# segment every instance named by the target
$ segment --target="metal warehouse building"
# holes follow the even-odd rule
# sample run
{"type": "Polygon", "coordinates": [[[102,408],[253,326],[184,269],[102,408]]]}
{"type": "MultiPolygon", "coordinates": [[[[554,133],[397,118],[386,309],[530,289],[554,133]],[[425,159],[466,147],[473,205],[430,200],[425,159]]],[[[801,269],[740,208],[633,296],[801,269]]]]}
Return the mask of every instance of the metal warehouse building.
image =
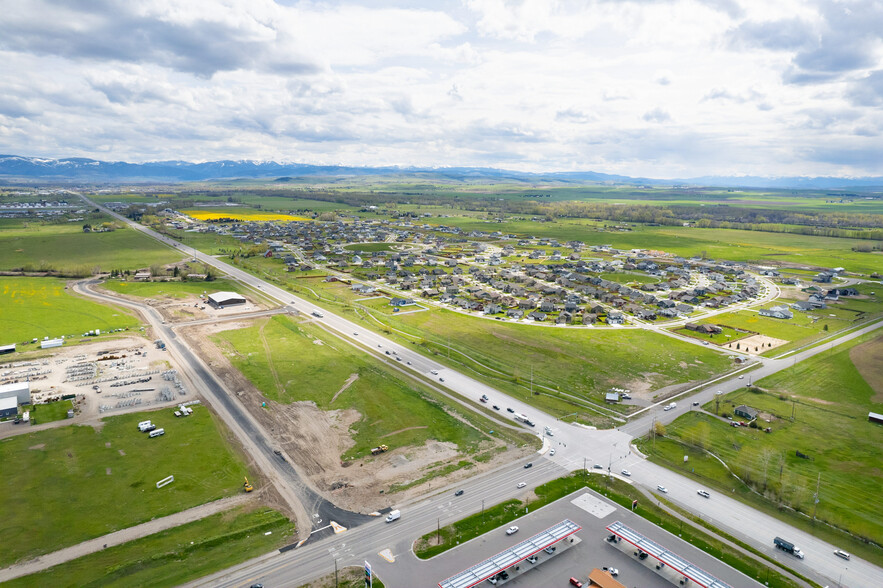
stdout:
{"type": "Polygon", "coordinates": [[[18,405],[15,396],[10,396],[8,397],[0,398],[0,418],[13,417],[17,415],[18,405]]]}
{"type": "Polygon", "coordinates": [[[31,402],[30,391],[30,382],[20,382],[0,386],[0,399],[14,397],[17,404],[27,404],[31,402]]]}
{"type": "Polygon", "coordinates": [[[216,292],[208,296],[208,300],[209,304],[216,308],[225,308],[231,306],[246,304],[246,298],[233,292],[216,292]]]}

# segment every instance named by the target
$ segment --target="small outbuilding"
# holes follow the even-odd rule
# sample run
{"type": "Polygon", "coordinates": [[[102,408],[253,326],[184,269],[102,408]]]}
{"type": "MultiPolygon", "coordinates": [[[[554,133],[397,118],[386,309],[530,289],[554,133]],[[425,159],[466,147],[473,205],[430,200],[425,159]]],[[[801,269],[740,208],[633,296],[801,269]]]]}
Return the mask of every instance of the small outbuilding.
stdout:
{"type": "Polygon", "coordinates": [[[620,401],[620,397],[618,392],[609,392],[605,394],[605,402],[610,403],[617,403],[620,401]]]}
{"type": "Polygon", "coordinates": [[[741,417],[751,420],[753,420],[757,418],[758,411],[756,409],[749,407],[745,405],[739,405],[734,410],[734,414],[741,417]]]}
{"type": "Polygon", "coordinates": [[[18,406],[17,401],[15,396],[9,396],[7,397],[0,398],[0,418],[7,418],[17,416],[18,406]]]}
{"type": "Polygon", "coordinates": [[[15,343],[8,345],[0,346],[0,355],[14,353],[16,350],[16,344],[15,343]]]}
{"type": "Polygon", "coordinates": [[[239,294],[232,292],[218,292],[208,295],[208,303],[215,308],[220,309],[225,308],[230,306],[243,305],[247,302],[245,297],[239,294]]]}

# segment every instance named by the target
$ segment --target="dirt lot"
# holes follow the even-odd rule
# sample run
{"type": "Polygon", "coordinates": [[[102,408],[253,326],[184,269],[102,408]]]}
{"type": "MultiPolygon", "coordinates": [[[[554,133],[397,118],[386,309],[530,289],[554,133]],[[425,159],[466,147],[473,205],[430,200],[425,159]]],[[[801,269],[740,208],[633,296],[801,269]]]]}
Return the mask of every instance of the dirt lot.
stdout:
{"type": "MultiPolygon", "coordinates": [[[[310,478],[316,488],[341,507],[360,512],[368,512],[397,504],[424,493],[431,487],[440,487],[527,454],[530,450],[510,448],[484,463],[475,463],[472,467],[400,492],[387,494],[391,485],[406,483],[421,478],[428,467],[448,464],[455,459],[465,459],[452,444],[430,441],[422,447],[402,447],[380,455],[352,461],[344,460],[347,451],[353,444],[349,430],[362,416],[353,409],[322,411],[311,402],[284,404],[269,401],[239,372],[210,340],[209,335],[223,330],[250,327],[250,322],[245,319],[217,324],[194,325],[179,329],[179,334],[198,347],[209,365],[248,409],[274,437],[277,443],[297,465],[300,471],[310,478]]],[[[489,441],[486,449],[491,449],[494,445],[489,441]]]]}
{"type": "Polygon", "coordinates": [[[753,355],[760,354],[785,344],[789,343],[789,341],[758,334],[739,340],[741,350],[745,353],[753,355]]]}

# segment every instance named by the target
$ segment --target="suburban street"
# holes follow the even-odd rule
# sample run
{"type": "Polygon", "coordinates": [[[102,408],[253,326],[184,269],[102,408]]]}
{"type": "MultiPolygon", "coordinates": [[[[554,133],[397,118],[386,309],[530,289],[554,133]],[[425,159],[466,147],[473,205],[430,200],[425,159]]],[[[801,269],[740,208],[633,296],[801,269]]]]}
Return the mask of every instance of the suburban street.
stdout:
{"type": "MultiPolygon", "coordinates": [[[[689,409],[690,401],[708,402],[718,390],[728,392],[748,383],[734,375],[723,377],[682,402],[677,409],[663,413],[659,404],[617,430],[596,430],[559,421],[468,376],[437,363],[405,345],[398,344],[243,271],[104,209],[117,219],[197,260],[212,266],[293,310],[313,316],[315,321],[352,344],[476,403],[483,393],[489,397],[488,405],[499,404],[501,417],[515,424],[507,407],[528,416],[537,425],[532,430],[541,436],[548,425],[553,436],[545,436],[542,454],[528,471],[519,463],[507,465],[462,484],[466,494],[455,502],[450,488],[409,505],[395,505],[402,509],[402,518],[393,525],[337,509],[304,484],[289,462],[281,462],[273,454],[270,440],[233,396],[222,393],[223,388],[205,364],[149,309],[141,308],[183,365],[189,366],[191,379],[203,381],[200,391],[241,439],[264,471],[275,471],[277,488],[291,487],[290,503],[300,500],[308,511],[350,518],[340,523],[350,527],[345,533],[310,541],[294,551],[264,557],[194,584],[201,585],[244,586],[259,580],[273,586],[296,586],[316,576],[332,572],[335,558],[340,566],[361,564],[365,559],[376,563],[379,550],[390,549],[402,553],[411,541],[436,527],[481,510],[483,499],[486,507],[519,494],[516,484],[524,480],[529,488],[583,467],[599,466],[617,473],[624,467],[632,472],[631,481],[653,490],[660,484],[668,489],[668,498],[765,553],[786,561],[791,568],[827,583],[841,582],[849,586],[877,586],[883,576],[882,569],[855,557],[847,563],[833,555],[834,547],[727,496],[697,497],[695,482],[643,459],[630,448],[631,439],[646,432],[654,417],[667,423],[689,409]],[[806,560],[798,560],[773,549],[773,536],[785,536],[806,552],[806,560]]],[[[827,343],[799,352],[786,359],[765,360],[751,375],[755,380],[782,370],[835,346],[883,326],[882,320],[827,343]]],[[[138,306],[107,296],[106,301],[129,306],[138,306]]],[[[427,578],[426,586],[441,580],[427,578]]]]}

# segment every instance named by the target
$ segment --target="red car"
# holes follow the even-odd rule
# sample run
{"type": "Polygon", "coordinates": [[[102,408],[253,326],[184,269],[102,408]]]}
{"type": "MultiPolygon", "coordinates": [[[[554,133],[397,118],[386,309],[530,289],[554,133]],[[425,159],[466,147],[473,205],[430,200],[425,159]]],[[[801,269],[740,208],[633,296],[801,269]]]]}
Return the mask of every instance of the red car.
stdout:
{"type": "Polygon", "coordinates": [[[569,581],[571,585],[577,587],[575,588],[580,588],[582,587],[582,583],[577,579],[575,577],[571,577],[569,581]]]}

